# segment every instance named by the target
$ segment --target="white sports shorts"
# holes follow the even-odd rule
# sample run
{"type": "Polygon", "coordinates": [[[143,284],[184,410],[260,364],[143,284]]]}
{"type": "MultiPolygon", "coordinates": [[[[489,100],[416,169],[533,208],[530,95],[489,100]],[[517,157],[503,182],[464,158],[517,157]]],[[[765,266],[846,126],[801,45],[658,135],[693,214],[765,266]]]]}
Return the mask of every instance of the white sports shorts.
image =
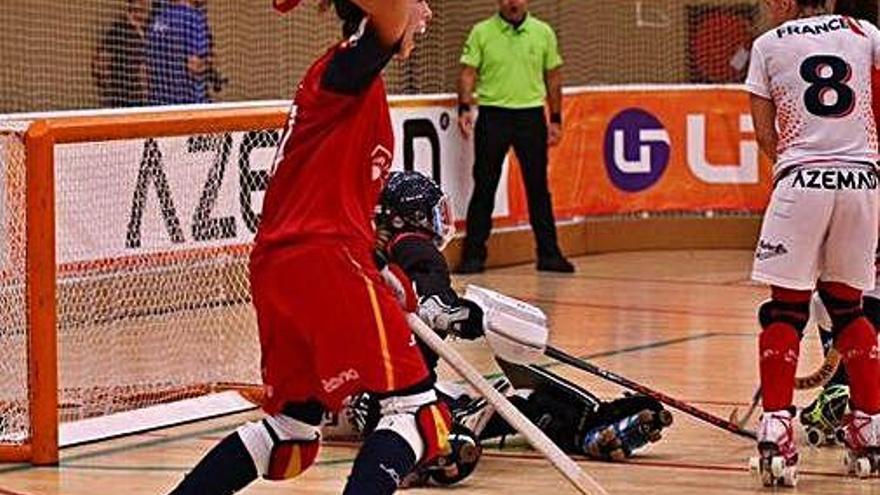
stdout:
{"type": "Polygon", "coordinates": [[[817,280],[842,283],[864,291],[873,289],[875,284],[875,255],[878,233],[878,176],[869,168],[856,165],[841,165],[799,169],[780,180],[773,192],[763,220],[760,238],[756,249],[752,275],[753,280],[794,290],[813,290],[817,280]]]}

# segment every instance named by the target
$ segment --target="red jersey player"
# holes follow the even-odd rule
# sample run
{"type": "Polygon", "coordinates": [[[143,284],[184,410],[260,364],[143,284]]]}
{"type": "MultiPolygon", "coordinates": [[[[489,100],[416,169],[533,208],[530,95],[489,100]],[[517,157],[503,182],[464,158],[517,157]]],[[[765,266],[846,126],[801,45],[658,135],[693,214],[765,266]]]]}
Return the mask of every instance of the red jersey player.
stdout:
{"type": "MultiPolygon", "coordinates": [[[[315,461],[320,441],[320,424],[325,412],[336,412],[346,397],[366,390],[379,396],[383,416],[374,432],[365,439],[344,489],[346,494],[389,494],[415,465],[446,451],[450,417],[447,409],[438,403],[430,375],[393,292],[383,283],[372,258],[375,233],[371,224],[372,214],[392,160],[393,137],[385,89],[380,73],[395,53],[405,59],[414,47],[414,34],[424,30],[433,13],[424,0],[333,0],[335,10],[344,23],[345,41],[338,43],[313,64],[298,87],[290,117],[282,137],[250,263],[252,293],[260,334],[266,417],[261,421],[245,424],[214,447],[172,493],[206,495],[235,493],[260,476],[274,481],[296,477],[315,461]]],[[[275,0],[275,7],[289,10],[297,1],[275,0]]]]}
{"type": "Polygon", "coordinates": [[[880,372],[876,332],[862,311],[862,291],[873,288],[875,280],[873,260],[877,244],[877,136],[871,104],[871,67],[880,65],[880,31],[872,24],[828,13],[825,0],[768,0],[770,10],[780,25],[755,40],[746,86],[751,95],[752,111],[758,140],[763,151],[774,160],[775,186],[763,223],[751,278],[772,285],[771,300],[760,306],[760,369],[764,412],[758,433],[759,456],[750,463],[765,485],[796,484],[797,450],[792,427],[794,378],[798,359],[800,335],[808,322],[811,291],[818,290],[832,321],[834,340],[850,378],[852,413],[844,427],[850,470],[866,477],[877,470],[880,453],[880,372]]]}

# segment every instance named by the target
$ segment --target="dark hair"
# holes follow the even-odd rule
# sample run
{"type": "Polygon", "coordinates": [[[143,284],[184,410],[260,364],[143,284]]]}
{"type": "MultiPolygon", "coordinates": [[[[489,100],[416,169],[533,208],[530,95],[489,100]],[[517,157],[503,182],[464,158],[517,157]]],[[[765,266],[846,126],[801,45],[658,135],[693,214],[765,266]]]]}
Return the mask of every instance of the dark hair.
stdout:
{"type": "Polygon", "coordinates": [[[878,5],[876,1],[872,0],[838,0],[835,9],[835,14],[847,16],[870,21],[875,23],[878,19],[878,5]]]}
{"type": "Polygon", "coordinates": [[[365,16],[364,11],[350,0],[332,0],[338,17],[343,21],[343,36],[350,36],[357,32],[361,22],[365,16]]]}
{"type": "Polygon", "coordinates": [[[803,8],[807,8],[811,7],[818,8],[826,7],[827,1],[825,0],[797,0],[796,2],[798,6],[803,8]]]}

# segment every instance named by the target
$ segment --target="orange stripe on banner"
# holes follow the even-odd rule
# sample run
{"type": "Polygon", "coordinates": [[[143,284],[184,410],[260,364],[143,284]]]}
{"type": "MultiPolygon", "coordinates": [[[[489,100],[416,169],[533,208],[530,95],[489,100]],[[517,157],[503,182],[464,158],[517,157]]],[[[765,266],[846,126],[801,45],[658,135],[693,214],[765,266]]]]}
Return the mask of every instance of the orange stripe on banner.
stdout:
{"type": "Polygon", "coordinates": [[[375,289],[371,280],[367,276],[362,275],[366,283],[378,331],[380,344],[386,376],[387,390],[394,390],[395,386],[394,372],[389,349],[386,331],[375,289]]]}

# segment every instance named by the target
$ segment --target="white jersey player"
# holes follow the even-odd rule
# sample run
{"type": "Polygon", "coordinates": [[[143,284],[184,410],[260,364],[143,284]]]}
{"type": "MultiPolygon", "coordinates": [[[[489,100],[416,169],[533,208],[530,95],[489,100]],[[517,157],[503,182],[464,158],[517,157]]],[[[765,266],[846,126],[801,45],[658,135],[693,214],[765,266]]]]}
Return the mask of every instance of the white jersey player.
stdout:
{"type": "Polygon", "coordinates": [[[845,428],[850,470],[866,475],[877,472],[880,447],[880,371],[875,330],[861,310],[862,291],[875,286],[874,255],[877,244],[878,182],[874,164],[877,159],[877,133],[871,106],[871,70],[880,64],[880,32],[872,23],[828,14],[824,0],[766,0],[778,26],[755,40],[747,82],[758,141],[763,151],[774,160],[775,187],[764,220],[754,262],[753,279],[772,285],[772,299],[760,306],[760,369],[764,412],[758,434],[759,456],[751,462],[765,485],[796,484],[797,451],[792,426],[794,381],[801,335],[809,317],[811,292],[817,289],[831,317],[836,345],[851,379],[853,413],[845,428]]]}

